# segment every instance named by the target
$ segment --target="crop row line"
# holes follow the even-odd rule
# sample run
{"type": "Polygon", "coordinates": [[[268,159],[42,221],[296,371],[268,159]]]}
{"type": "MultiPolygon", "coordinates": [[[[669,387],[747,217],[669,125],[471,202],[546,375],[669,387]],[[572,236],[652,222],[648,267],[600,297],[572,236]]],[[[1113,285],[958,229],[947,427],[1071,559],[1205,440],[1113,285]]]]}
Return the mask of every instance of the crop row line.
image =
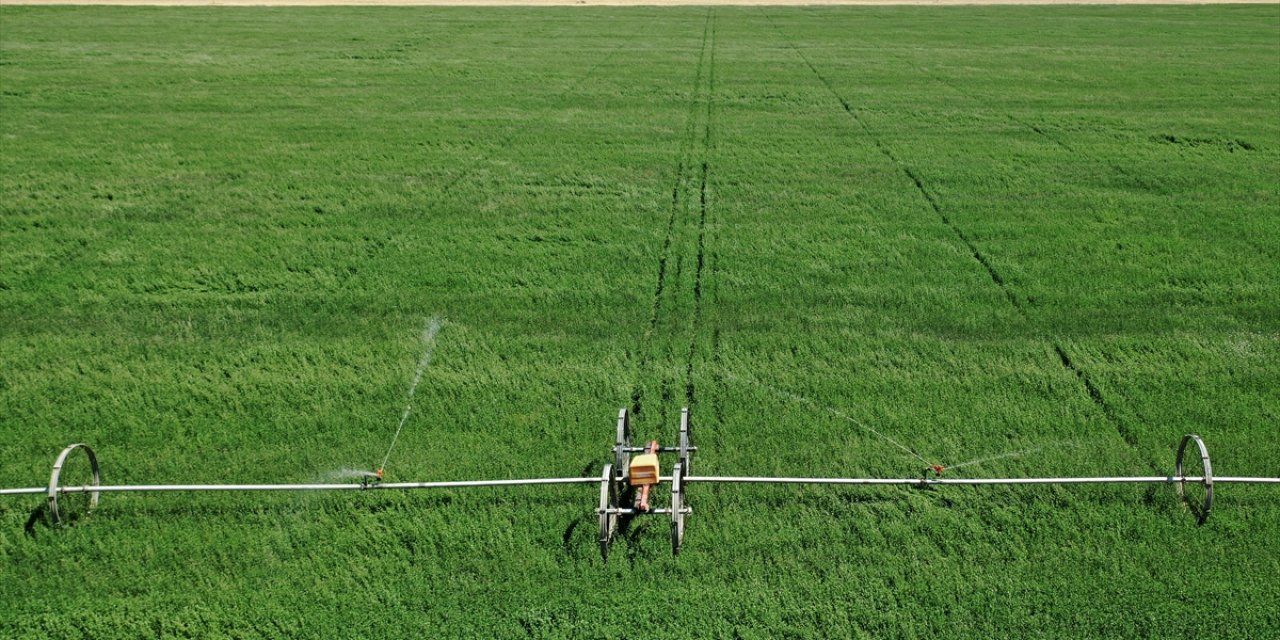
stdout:
{"type": "MultiPolygon", "coordinates": [[[[1138,448],[1137,437],[1121,417],[1113,403],[1109,402],[1089,374],[1072,359],[1060,340],[1053,339],[1052,346],[1063,367],[1075,375],[1084,387],[1092,402],[1097,406],[1127,444],[1134,449],[1138,448]]],[[[981,262],[996,283],[1002,288],[1011,304],[1025,318],[1029,317],[1027,311],[1004,280],[957,225],[946,216],[937,200],[925,187],[922,181],[912,169],[906,168],[908,174],[938,214],[974,252],[974,256],[981,262]]],[[[1088,155],[1062,141],[1039,126],[1028,123],[1009,113],[1004,113],[1009,120],[1043,137],[1067,153],[1078,156],[1088,155]]],[[[943,77],[920,67],[910,60],[899,56],[913,70],[946,87],[969,102],[979,102],[972,94],[943,77]]],[[[1127,169],[1110,161],[1103,161],[1114,171],[1136,181],[1140,178],[1127,169]]]]}
{"type": "MultiPolygon", "coordinates": [[[[1043,127],[1026,121],[1006,111],[1005,116],[1009,121],[1042,137],[1057,147],[1073,155],[1087,157],[1091,155],[1064,141],[1043,127]]],[[[900,55],[896,56],[913,70],[944,86],[971,103],[987,104],[973,94],[942,76],[922,67],[900,55]]],[[[1146,190],[1156,190],[1158,185],[1150,184],[1147,178],[1122,165],[1108,159],[1094,156],[1092,160],[1102,163],[1115,173],[1141,185],[1146,190]]]]}
{"type": "MultiPolygon", "coordinates": [[[[565,83],[560,90],[553,94],[558,98],[562,98],[573,93],[589,81],[596,71],[609,62],[623,46],[617,45],[608,50],[605,54],[593,62],[583,74],[565,83]]],[[[490,154],[481,152],[448,180],[436,187],[439,199],[442,199],[450,193],[452,189],[474,175],[486,160],[490,158],[490,154]]],[[[503,149],[525,128],[518,125],[511,125],[495,138],[492,144],[492,149],[503,149]]],[[[370,252],[371,259],[379,255],[381,251],[370,252]]],[[[385,242],[379,249],[384,250],[389,245],[385,242]]]]}
{"type": "MultiPolygon", "coordinates": [[[[974,260],[985,270],[991,280],[1002,292],[1009,303],[1024,320],[1029,320],[1028,313],[1005,279],[976,244],[951,217],[947,215],[938,199],[928,188],[918,172],[902,161],[865,121],[845,98],[784,31],[780,28],[769,14],[761,10],[781,39],[791,48],[855,122],[871,139],[876,148],[911,180],[917,191],[942,222],[953,232],[969,251],[974,260]]],[[[1092,378],[1069,355],[1060,340],[1050,339],[1051,345],[1058,356],[1061,365],[1081,382],[1091,401],[1095,404],[1117,433],[1132,448],[1138,450],[1137,440],[1131,429],[1126,426],[1112,403],[1108,401],[1092,378]]]]}

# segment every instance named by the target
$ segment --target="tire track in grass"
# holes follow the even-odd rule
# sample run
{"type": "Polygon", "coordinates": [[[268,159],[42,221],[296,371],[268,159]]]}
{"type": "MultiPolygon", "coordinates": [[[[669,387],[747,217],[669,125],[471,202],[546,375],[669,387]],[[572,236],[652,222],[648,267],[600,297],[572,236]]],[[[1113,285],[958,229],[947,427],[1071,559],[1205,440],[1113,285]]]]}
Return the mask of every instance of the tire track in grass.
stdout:
{"type": "MultiPolygon", "coordinates": [[[[703,106],[703,93],[709,91],[710,81],[703,79],[710,75],[709,50],[713,46],[713,24],[714,10],[709,8],[706,13],[700,51],[695,70],[684,134],[679,149],[675,176],[671,194],[671,205],[658,265],[649,324],[638,350],[637,379],[631,393],[631,413],[643,416],[645,401],[644,377],[650,372],[655,349],[670,351],[670,341],[675,339],[674,335],[662,336],[665,340],[660,341],[660,326],[666,318],[664,314],[676,305],[679,293],[669,286],[673,261],[677,273],[682,266],[683,256],[678,250],[678,240],[685,230],[681,215],[688,206],[687,180],[698,155],[704,156],[700,171],[701,191],[701,221],[705,224],[705,189],[708,166],[705,161],[705,148],[710,132],[705,130],[701,137],[702,154],[698,152],[700,127],[710,128],[701,119],[710,115],[710,105],[703,106]]],[[[671,382],[668,375],[669,367],[660,367],[659,402],[661,424],[667,423],[668,402],[671,398],[671,382]]],[[[700,226],[699,249],[695,269],[695,323],[701,288],[700,284],[703,264],[702,247],[706,240],[700,226]]],[[[690,378],[686,382],[686,397],[693,397],[692,383],[690,378]]],[[[691,375],[691,364],[685,374],[691,375]]]]}
{"type": "MultiPolygon", "coordinates": [[[[579,87],[586,83],[599,68],[611,61],[623,45],[619,44],[609,49],[601,56],[592,63],[582,75],[567,82],[559,90],[551,95],[556,99],[562,99],[577,91],[579,87]]],[[[474,158],[468,163],[456,174],[435,188],[439,191],[441,197],[445,196],[455,187],[474,173],[491,156],[482,152],[479,156],[474,158]]],[[[502,149],[527,127],[523,127],[518,124],[507,126],[505,131],[493,141],[492,148],[497,149],[502,149]]]]}
{"type": "MultiPolygon", "coordinates": [[[[1041,126],[1027,122],[1010,113],[1005,112],[1004,116],[1011,122],[1040,136],[1057,147],[1071,154],[1084,157],[1091,157],[1093,161],[1105,166],[1117,174],[1148,191],[1160,191],[1163,187],[1157,183],[1151,182],[1149,178],[1133,171],[1127,167],[1105,158],[1100,158],[1084,152],[1065,142],[1041,126]]],[[[915,71],[944,86],[970,102],[981,103],[981,99],[940,75],[921,67],[902,55],[896,55],[897,58],[915,71]]]]}
{"type": "MultiPolygon", "coordinates": [[[[552,96],[557,99],[563,99],[576,91],[589,80],[596,70],[610,61],[623,46],[617,44],[591,65],[583,75],[569,82],[559,91],[552,96]]],[[[490,154],[483,154],[475,158],[454,176],[436,188],[442,197],[448,194],[452,189],[475,173],[485,161],[490,158],[490,154]]],[[[527,127],[517,125],[511,127],[494,141],[492,147],[496,149],[502,149],[527,127]]]]}
{"type": "Polygon", "coordinates": [[[971,255],[984,269],[990,278],[1002,291],[1015,310],[1025,318],[1027,313],[1003,277],[977,246],[943,210],[935,195],[928,190],[919,174],[896,155],[858,114],[842,94],[836,90],[829,79],[819,71],[803,52],[777,25],[769,14],[765,14],[771,25],[787,45],[796,53],[832,96],[840,103],[844,110],[872,140],[875,147],[911,180],[922,197],[938,217],[961,241],[969,251],[971,255]]]}
{"type": "MultiPolygon", "coordinates": [[[[672,405],[681,372],[684,376],[684,405],[692,408],[695,396],[694,370],[704,312],[704,284],[710,285],[708,263],[708,222],[711,216],[710,196],[711,152],[714,146],[714,96],[716,80],[715,54],[717,33],[715,8],[709,7],[706,14],[701,48],[672,195],[672,205],[660,259],[650,326],[642,340],[637,384],[633,393],[633,408],[639,415],[645,377],[653,373],[660,378],[660,399],[657,424],[660,433],[669,434],[675,425],[672,419],[677,407],[672,405]],[[687,261],[693,261],[692,285],[679,286],[682,266],[687,261]],[[680,342],[688,332],[688,351],[680,355],[680,342]],[[674,257],[676,285],[667,280],[672,275],[668,269],[674,257]],[[687,321],[675,316],[670,319],[664,314],[688,313],[687,321]],[[655,366],[650,364],[650,356],[658,358],[655,366]],[[682,357],[684,366],[682,373],[678,365],[682,357]]],[[[640,535],[645,525],[633,528],[621,523],[620,535],[626,542],[627,561],[633,568],[643,561],[644,555],[640,535]]],[[[717,334],[713,336],[711,358],[715,359],[717,334]]]]}
{"type": "MultiPolygon", "coordinates": [[[[686,363],[685,403],[692,407],[695,403],[694,364],[698,343],[703,323],[703,287],[706,262],[707,230],[710,207],[708,189],[710,170],[710,158],[715,147],[714,129],[716,78],[716,52],[717,30],[712,9],[711,38],[705,120],[702,144],[702,157],[699,193],[699,212],[697,242],[696,267],[694,283],[694,315],[686,363]]],[[[712,341],[712,358],[714,359],[716,339],[712,341]]]]}
{"type": "MultiPolygon", "coordinates": [[[[1064,368],[1074,374],[1084,387],[1092,402],[1097,405],[1125,442],[1134,449],[1140,448],[1137,436],[1120,415],[1114,403],[1107,400],[1099,387],[1090,376],[1070,355],[1060,339],[1053,339],[1052,346],[1064,368]]],[[[982,103],[980,99],[945,78],[917,65],[899,54],[899,59],[915,71],[944,86],[971,103],[982,103]]],[[[1089,155],[1074,148],[1038,126],[1024,121],[1009,113],[1004,113],[1006,117],[1012,122],[1039,135],[1069,154],[1085,157],[1089,155]]],[[[927,190],[923,183],[910,168],[906,168],[908,173],[939,215],[968,245],[973,246],[959,227],[952,223],[942,210],[935,196],[927,190]]],[[[1024,318],[1029,319],[1028,312],[999,275],[984,259],[980,259],[987,268],[993,279],[1005,292],[1010,301],[1024,318]]],[[[1105,165],[1126,178],[1143,184],[1149,188],[1144,178],[1109,160],[1093,157],[1095,161],[1105,165]]],[[[1159,465],[1152,465],[1157,471],[1159,465]]]]}
{"type": "MultiPolygon", "coordinates": [[[[1100,390],[1087,373],[1074,362],[1059,341],[1054,341],[1052,345],[1064,368],[1075,374],[1085,388],[1091,399],[1101,410],[1127,444],[1134,449],[1139,449],[1139,444],[1136,436],[1132,431],[1118,415],[1113,404],[1107,401],[1100,390]]],[[[1158,470],[1157,466],[1152,466],[1158,470]]]]}
{"type": "MultiPolygon", "coordinates": [[[[1028,319],[1028,315],[1023,305],[998,271],[987,257],[951,218],[945,212],[935,195],[927,189],[922,179],[915,170],[900,161],[885,147],[877,140],[877,144],[885,154],[896,164],[901,167],[904,172],[913,182],[919,192],[945,225],[950,228],[966,247],[972,256],[985,270],[990,278],[1001,290],[1011,305],[1024,319],[1028,319]]],[[[859,118],[859,122],[867,132],[871,132],[859,118]]],[[[849,106],[841,99],[844,108],[849,112],[849,106]]]]}
{"type": "MultiPolygon", "coordinates": [[[[838,92],[828,77],[821,73],[798,46],[776,23],[771,15],[761,9],[762,13],[783,41],[791,48],[861,129],[870,137],[875,147],[911,180],[917,191],[943,223],[951,230],[970,252],[972,257],[981,265],[995,285],[1001,289],[1009,303],[1024,320],[1029,322],[1030,318],[1022,302],[988,258],[944,210],[935,194],[928,188],[918,172],[902,161],[857,112],[843,95],[838,92]]],[[[1060,340],[1051,338],[1050,342],[1062,366],[1080,381],[1093,404],[1097,407],[1123,441],[1141,455],[1136,436],[1121,417],[1114,404],[1106,398],[1087,372],[1072,359],[1060,340]]],[[[1159,465],[1148,459],[1149,466],[1158,471],[1159,465]]]]}

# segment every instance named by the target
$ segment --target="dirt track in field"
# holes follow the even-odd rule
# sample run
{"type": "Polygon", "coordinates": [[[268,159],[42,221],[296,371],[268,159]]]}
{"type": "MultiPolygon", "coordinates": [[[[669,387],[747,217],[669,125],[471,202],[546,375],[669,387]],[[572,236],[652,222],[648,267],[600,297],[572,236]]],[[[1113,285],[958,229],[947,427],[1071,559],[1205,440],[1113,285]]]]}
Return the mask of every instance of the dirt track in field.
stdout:
{"type": "Polygon", "coordinates": [[[87,5],[156,6],[637,6],[746,5],[804,6],[835,5],[926,5],[930,6],[991,5],[1065,5],[1069,4],[1124,5],[1159,4],[1174,5],[1219,4],[1278,4],[1280,0],[78,0],[0,0],[0,5],[40,5],[71,4],[87,5]]]}

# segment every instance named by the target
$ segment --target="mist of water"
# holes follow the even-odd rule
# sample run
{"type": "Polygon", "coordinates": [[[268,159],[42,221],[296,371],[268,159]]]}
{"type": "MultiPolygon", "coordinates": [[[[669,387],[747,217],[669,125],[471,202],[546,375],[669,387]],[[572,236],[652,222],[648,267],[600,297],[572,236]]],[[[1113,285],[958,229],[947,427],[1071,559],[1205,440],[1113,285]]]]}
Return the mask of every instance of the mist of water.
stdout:
{"type": "Polygon", "coordinates": [[[351,468],[348,467],[334,470],[322,475],[323,480],[332,480],[352,478],[376,478],[377,474],[373,471],[351,468]]]}
{"type": "Polygon", "coordinates": [[[1044,449],[1043,445],[1016,451],[993,454],[955,464],[947,465],[945,467],[948,471],[1002,459],[1019,457],[1038,452],[1044,449]]]}
{"type": "Polygon", "coordinates": [[[1072,449],[1090,446],[1086,444],[1067,440],[1062,440],[1014,451],[995,453],[959,463],[945,466],[947,470],[952,470],[1002,459],[1016,458],[1036,453],[1048,449],[1072,449]]]}
{"type": "Polygon", "coordinates": [[[724,374],[726,378],[737,381],[750,384],[781,398],[827,411],[827,412],[877,436],[927,465],[933,465],[912,449],[867,424],[840,410],[817,402],[813,400],[795,393],[777,388],[759,381],[738,376],[725,370],[724,374]]]}

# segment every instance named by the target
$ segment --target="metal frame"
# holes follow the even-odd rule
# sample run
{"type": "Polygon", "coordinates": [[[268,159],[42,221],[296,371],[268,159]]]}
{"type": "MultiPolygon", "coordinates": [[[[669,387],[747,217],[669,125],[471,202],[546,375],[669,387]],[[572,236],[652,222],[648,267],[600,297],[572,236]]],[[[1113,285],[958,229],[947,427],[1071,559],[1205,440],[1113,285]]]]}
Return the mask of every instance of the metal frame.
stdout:
{"type": "Polygon", "coordinates": [[[631,453],[644,451],[631,446],[631,430],[628,411],[625,407],[619,410],[617,421],[613,469],[621,476],[626,477],[628,473],[631,453]]]}
{"type": "Polygon", "coordinates": [[[689,505],[688,487],[694,483],[841,485],[956,486],[1080,484],[1174,484],[1180,500],[1197,516],[1197,523],[1203,525],[1211,514],[1215,483],[1280,484],[1280,477],[1214,477],[1207,447],[1200,436],[1191,433],[1183,437],[1177,450],[1174,475],[1164,476],[987,478],[943,478],[936,473],[914,478],[830,478],[808,477],[696,476],[690,474],[692,457],[698,448],[693,444],[691,419],[687,407],[681,411],[678,446],[657,448],[659,453],[677,455],[671,476],[659,477],[660,482],[672,482],[670,507],[643,511],[620,504],[631,494],[626,473],[632,454],[644,450],[631,445],[632,434],[628,411],[624,408],[618,412],[613,462],[605,464],[599,477],[579,477],[389,483],[364,481],[358,484],[232,484],[102,485],[100,468],[94,451],[82,442],[64,448],[54,462],[48,485],[43,487],[0,489],[0,495],[46,494],[53,525],[60,526],[64,519],[58,503],[60,495],[90,493],[89,510],[96,508],[101,493],[120,492],[402,490],[585,484],[600,484],[598,541],[602,558],[606,560],[622,519],[645,515],[670,515],[672,554],[679,554],[684,540],[686,517],[694,511],[689,505]],[[80,486],[61,486],[61,475],[68,458],[77,451],[84,451],[92,471],[92,484],[80,486]],[[1189,444],[1194,444],[1203,468],[1202,475],[1184,475],[1184,468],[1189,444]],[[1187,487],[1189,483],[1204,486],[1204,499],[1201,505],[1190,505],[1187,487]]]}
{"type": "Polygon", "coordinates": [[[691,468],[691,458],[696,449],[692,444],[692,427],[688,408],[682,408],[679,433],[678,459],[683,471],[687,474],[691,468]]]}
{"type": "Polygon", "coordinates": [[[602,559],[607,560],[608,551],[617,528],[619,516],[616,511],[619,496],[617,490],[618,484],[613,476],[613,464],[605,464],[600,481],[600,505],[598,509],[599,523],[599,543],[602,559]]]}
{"type": "Polygon", "coordinates": [[[1175,474],[1181,478],[1177,484],[1177,492],[1179,497],[1190,510],[1191,506],[1187,500],[1186,489],[1187,478],[1183,476],[1184,456],[1188,442],[1194,442],[1199,450],[1203,471],[1203,476],[1200,481],[1203,485],[1205,493],[1201,511],[1198,515],[1198,524],[1203,525],[1209,516],[1213,501],[1213,479],[1211,463],[1206,445],[1197,434],[1189,434],[1184,436],[1177,451],[1175,467],[1175,474]]]}
{"type": "Polygon", "coordinates": [[[93,450],[86,443],[77,443],[66,447],[56,459],[51,472],[50,479],[47,489],[47,496],[50,515],[54,525],[59,527],[62,523],[62,516],[59,506],[59,495],[65,492],[61,484],[61,475],[63,467],[70,455],[78,450],[84,451],[90,464],[92,475],[92,484],[81,489],[90,488],[90,498],[88,510],[92,511],[98,504],[100,497],[101,474],[97,458],[93,450]]]}
{"type": "Polygon", "coordinates": [[[599,520],[599,545],[602,559],[607,561],[608,551],[622,519],[653,515],[669,515],[671,519],[671,537],[673,554],[678,554],[683,540],[686,517],[692,510],[688,505],[684,487],[690,461],[697,449],[692,443],[688,408],[682,409],[678,447],[656,447],[655,452],[659,454],[675,454],[677,459],[671,476],[659,476],[659,482],[672,482],[671,506],[652,508],[645,510],[623,505],[633,494],[629,481],[629,466],[632,454],[646,452],[647,448],[632,446],[632,433],[627,409],[622,407],[618,412],[613,464],[605,466],[600,478],[600,501],[597,513],[599,520]]]}
{"type": "Polygon", "coordinates": [[[671,538],[673,555],[678,555],[683,542],[685,525],[685,516],[693,511],[685,506],[684,477],[683,461],[675,465],[673,472],[671,502],[671,538]]]}

